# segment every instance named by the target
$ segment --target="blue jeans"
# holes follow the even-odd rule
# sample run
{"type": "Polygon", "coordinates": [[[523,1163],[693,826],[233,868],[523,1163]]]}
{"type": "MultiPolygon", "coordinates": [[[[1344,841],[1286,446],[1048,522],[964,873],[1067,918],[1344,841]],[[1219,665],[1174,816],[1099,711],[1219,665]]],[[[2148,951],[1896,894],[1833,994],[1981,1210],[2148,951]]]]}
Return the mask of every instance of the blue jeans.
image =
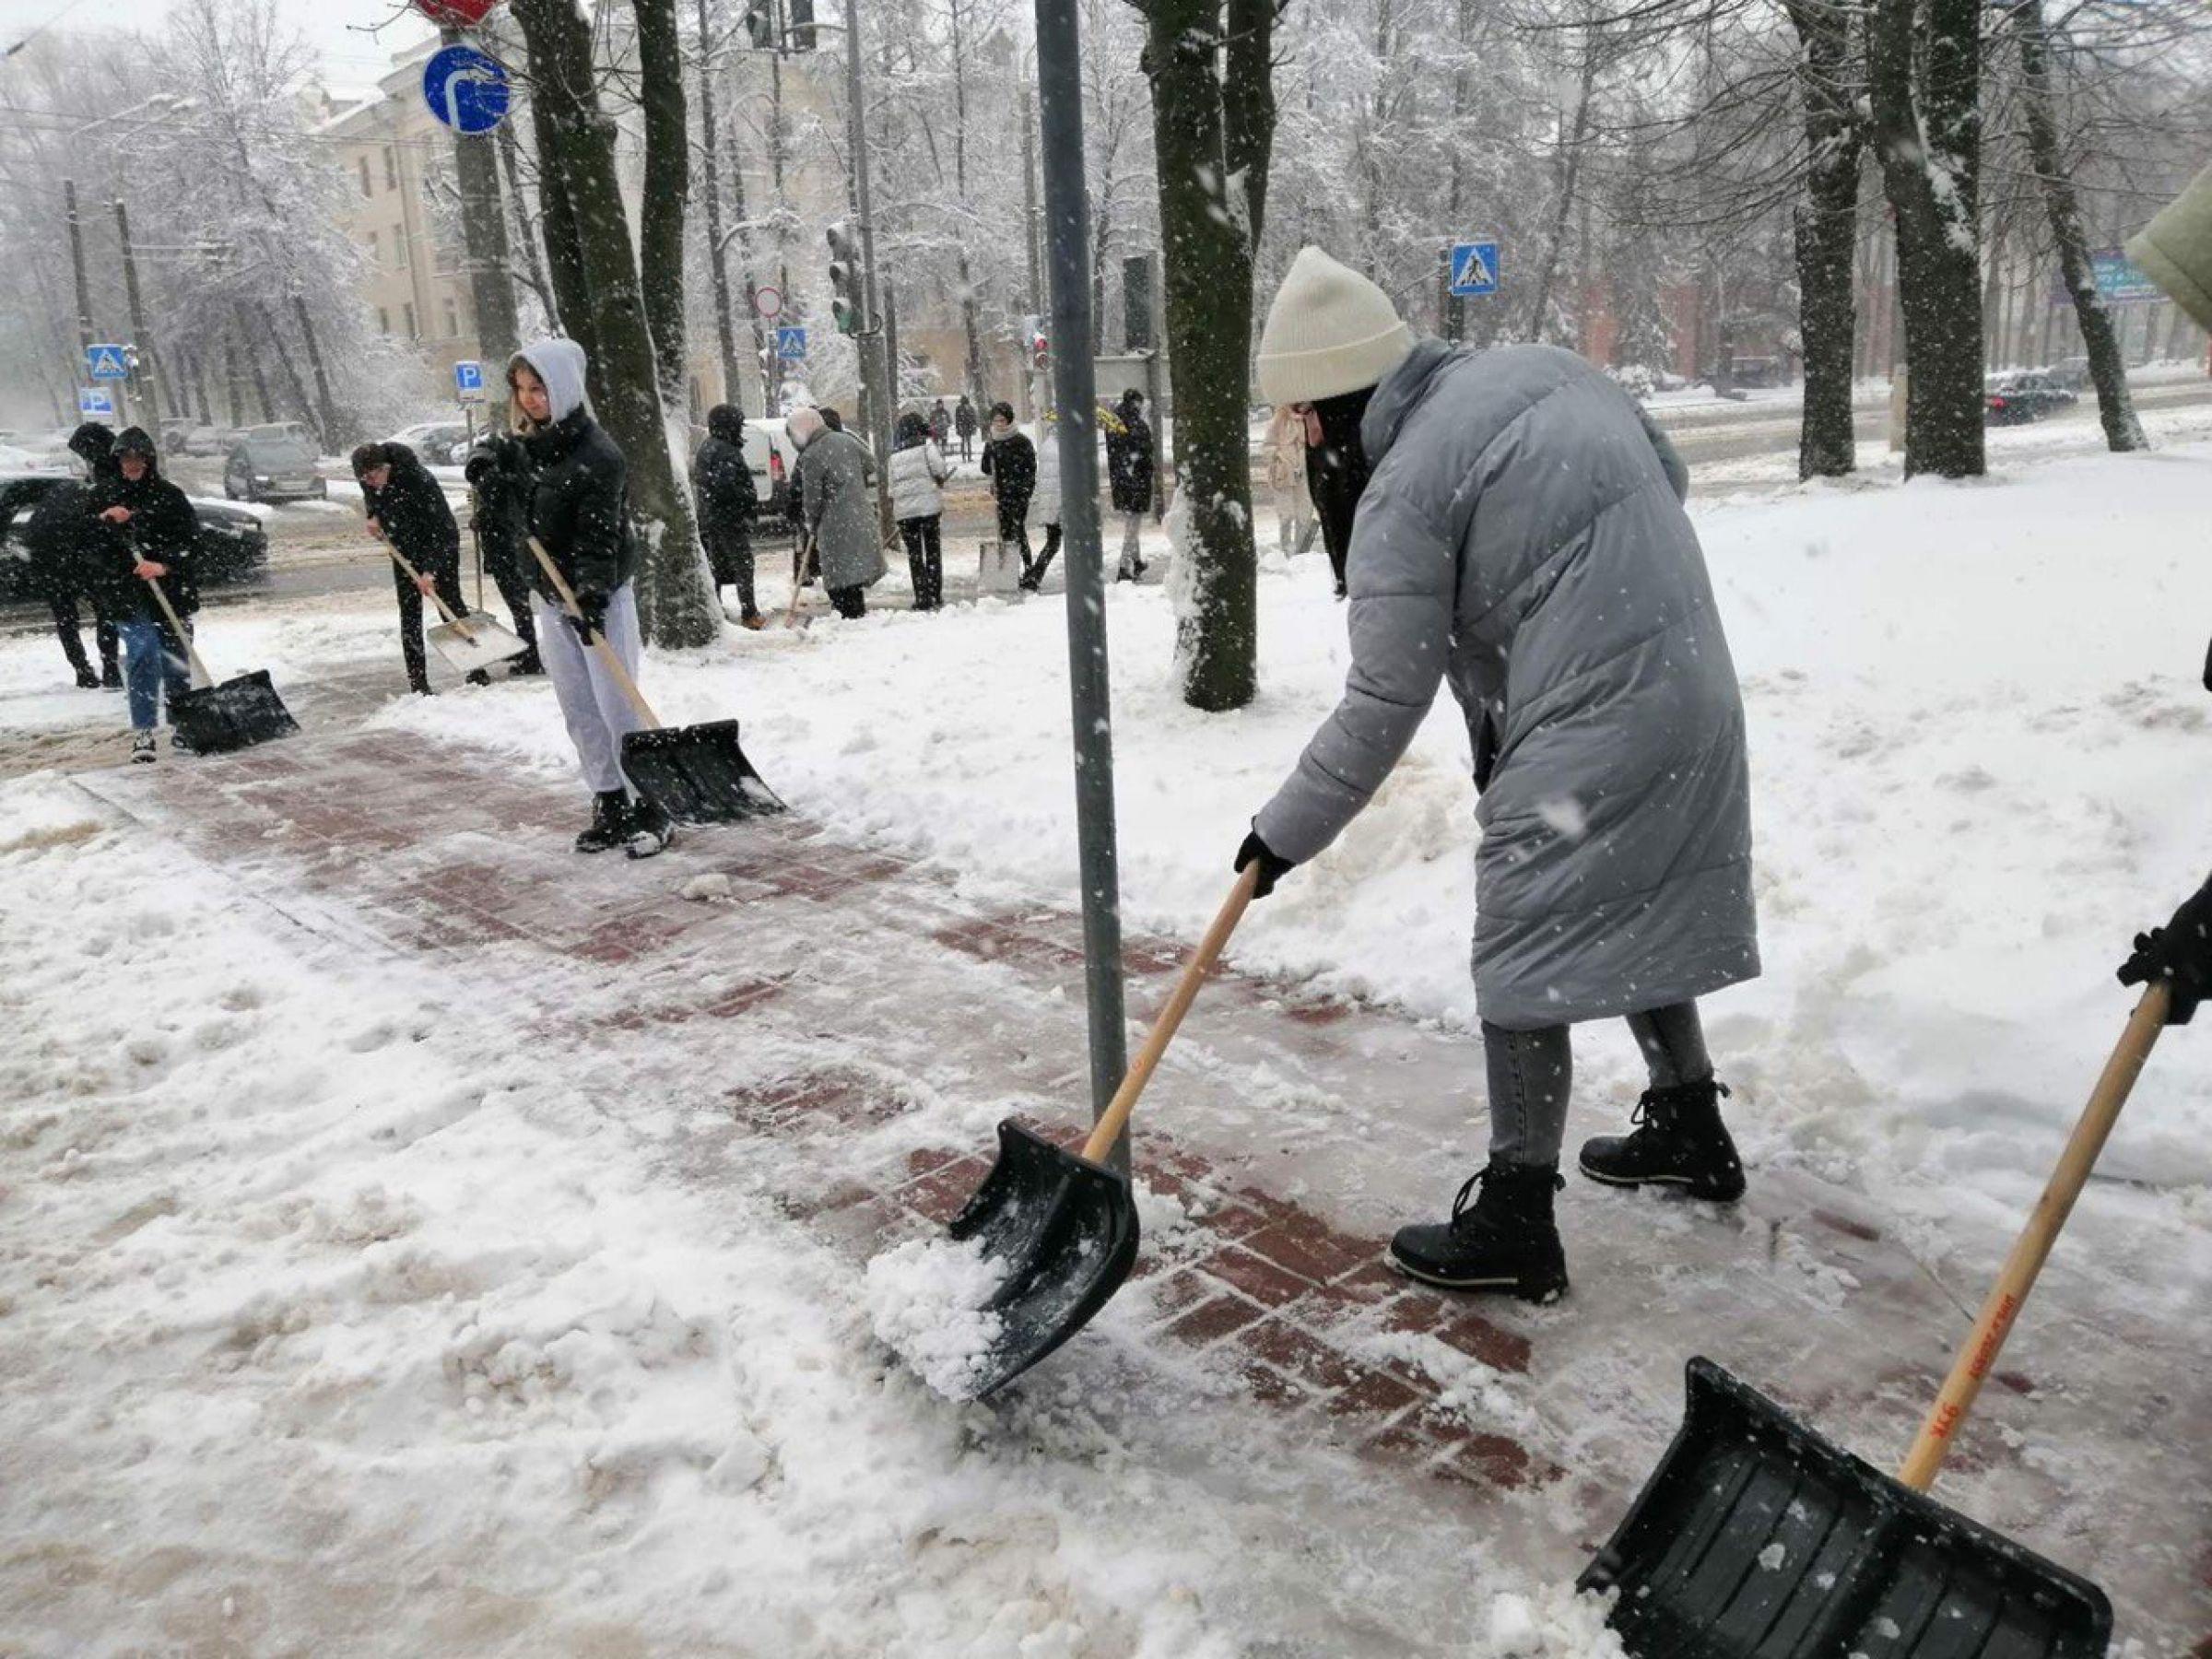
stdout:
{"type": "Polygon", "coordinates": [[[135,731],[149,732],[156,727],[164,693],[171,701],[190,687],[188,665],[182,642],[177,641],[165,622],[127,618],[117,624],[125,650],[124,676],[131,724],[135,731]]]}

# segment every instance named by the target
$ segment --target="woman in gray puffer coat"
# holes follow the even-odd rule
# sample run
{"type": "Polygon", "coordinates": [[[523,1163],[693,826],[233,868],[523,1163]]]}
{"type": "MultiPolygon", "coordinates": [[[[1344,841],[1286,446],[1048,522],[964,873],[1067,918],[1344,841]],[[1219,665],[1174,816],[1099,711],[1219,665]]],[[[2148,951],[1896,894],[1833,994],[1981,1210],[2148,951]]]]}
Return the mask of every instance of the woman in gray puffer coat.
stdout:
{"type": "Polygon", "coordinates": [[[1571,1024],[1627,1016],[1652,1074],[1630,1135],[1585,1143],[1582,1171],[1610,1184],[1662,1183],[1712,1201],[1740,1197],[1744,1174],[1724,1124],[1694,999],[1758,974],[1744,710],[1700,548],[1681,503],[1687,476],[1671,447],[1624,393],[1576,355],[1542,346],[1473,351],[1415,340],[1381,288],[1310,247],[1295,260],[1267,319],[1258,363],[1262,395],[1295,406],[1313,451],[1337,451],[1340,464],[1313,471],[1317,511],[1348,527],[1350,669],[1345,696],[1239,851],[1237,868],[1260,862],[1259,891],[1330,844],[1382,784],[1446,682],[1467,719],[1479,804],[1474,971],[1485,1041],[1491,1125],[1488,1164],[1463,1185],[1449,1223],[1402,1228],[1390,1247],[1393,1265],[1424,1282],[1548,1301],[1568,1288],[1552,1207],[1571,1077],[1571,1024]]]}
{"type": "Polygon", "coordinates": [[[855,619],[865,613],[865,589],[880,579],[885,571],[874,497],[875,460],[865,446],[852,433],[829,428],[818,410],[801,406],[787,418],[786,432],[799,452],[804,524],[813,545],[826,591],[840,617],[855,619]]]}

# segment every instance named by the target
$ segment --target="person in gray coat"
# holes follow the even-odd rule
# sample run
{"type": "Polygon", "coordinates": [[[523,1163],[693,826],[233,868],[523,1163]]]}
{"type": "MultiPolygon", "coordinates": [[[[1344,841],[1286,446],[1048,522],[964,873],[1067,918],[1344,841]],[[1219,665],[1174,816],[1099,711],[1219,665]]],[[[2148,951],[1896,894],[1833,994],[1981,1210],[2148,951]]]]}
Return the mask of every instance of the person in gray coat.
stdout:
{"type": "Polygon", "coordinates": [[[1734,1201],[1745,1186],[1703,1041],[1696,998],[1758,975],[1745,724],[1738,685],[1696,535],[1681,505],[1688,476],[1669,444],[1608,379],[1572,353],[1536,345],[1476,351],[1415,339],[1378,287],[1309,246],[1296,259],[1268,315],[1258,363],[1262,396],[1295,406],[1312,448],[1342,448],[1357,464],[1314,474],[1317,510],[1347,530],[1351,663],[1345,697],[1253,825],[1235,865],[1261,864],[1258,892],[1329,846],[1374,794],[1411,741],[1443,682],[1466,718],[1479,800],[1474,969],[1489,1087],[1489,1161],[1461,1188],[1448,1223],[1402,1228],[1390,1246],[1393,1265],[1424,1282],[1548,1301],[1569,1286],[1552,1206],[1571,1080],[1571,1025],[1626,1016],[1650,1065],[1632,1135],[1586,1143],[1583,1172],[1616,1185],[1659,1182],[1705,1199],[1734,1201]]]}
{"type": "Polygon", "coordinates": [[[874,500],[875,460],[864,444],[850,432],[830,429],[818,410],[801,407],[789,416],[785,431],[800,453],[804,522],[813,546],[826,591],[840,617],[855,619],[865,613],[865,590],[886,573],[874,500]]]}

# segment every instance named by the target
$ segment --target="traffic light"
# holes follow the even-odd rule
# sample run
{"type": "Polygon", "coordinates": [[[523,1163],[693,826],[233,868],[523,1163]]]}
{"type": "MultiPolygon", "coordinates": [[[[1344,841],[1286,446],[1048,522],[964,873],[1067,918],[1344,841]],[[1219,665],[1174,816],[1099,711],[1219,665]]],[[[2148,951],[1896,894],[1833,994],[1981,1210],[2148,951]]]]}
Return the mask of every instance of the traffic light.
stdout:
{"type": "Polygon", "coordinates": [[[1041,372],[1050,367],[1050,343],[1043,318],[1030,314],[1022,319],[1022,334],[1023,347],[1029,357],[1033,370],[1041,372]]]}
{"type": "Polygon", "coordinates": [[[832,291],[831,311],[836,328],[849,336],[860,332],[862,314],[862,283],[857,241],[852,226],[844,220],[830,224],[826,233],[831,255],[830,276],[832,291]]]}

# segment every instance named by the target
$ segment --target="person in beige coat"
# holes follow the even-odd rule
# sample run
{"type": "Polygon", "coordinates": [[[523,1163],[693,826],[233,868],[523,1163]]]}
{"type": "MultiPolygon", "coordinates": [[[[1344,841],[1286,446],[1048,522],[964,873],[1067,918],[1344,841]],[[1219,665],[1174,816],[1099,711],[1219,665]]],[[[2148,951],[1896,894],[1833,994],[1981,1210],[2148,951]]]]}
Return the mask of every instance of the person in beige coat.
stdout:
{"type": "Polygon", "coordinates": [[[1304,421],[1288,404],[1277,406],[1267,432],[1268,482],[1276,496],[1280,546],[1286,554],[1294,557],[1307,553],[1319,531],[1306,475],[1307,441],[1304,421]]]}

